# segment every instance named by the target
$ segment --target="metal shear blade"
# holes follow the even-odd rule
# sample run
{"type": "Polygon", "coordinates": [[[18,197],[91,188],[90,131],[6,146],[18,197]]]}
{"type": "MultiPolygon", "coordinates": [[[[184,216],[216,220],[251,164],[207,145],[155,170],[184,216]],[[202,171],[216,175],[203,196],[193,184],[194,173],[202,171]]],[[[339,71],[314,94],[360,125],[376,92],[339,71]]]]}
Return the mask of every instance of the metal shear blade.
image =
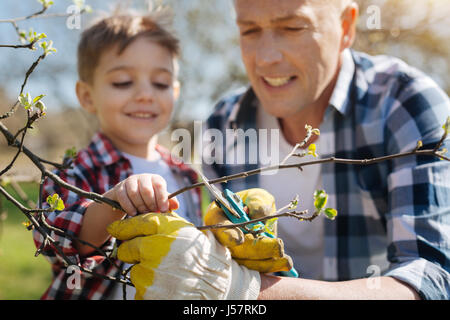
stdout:
{"type": "Polygon", "coordinates": [[[201,176],[201,177],[204,183],[207,188],[215,198],[215,200],[219,202],[232,214],[239,219],[241,218],[241,217],[238,212],[234,209],[227,199],[224,197],[223,192],[213,185],[210,184],[208,179],[200,172],[197,173],[201,176]]]}

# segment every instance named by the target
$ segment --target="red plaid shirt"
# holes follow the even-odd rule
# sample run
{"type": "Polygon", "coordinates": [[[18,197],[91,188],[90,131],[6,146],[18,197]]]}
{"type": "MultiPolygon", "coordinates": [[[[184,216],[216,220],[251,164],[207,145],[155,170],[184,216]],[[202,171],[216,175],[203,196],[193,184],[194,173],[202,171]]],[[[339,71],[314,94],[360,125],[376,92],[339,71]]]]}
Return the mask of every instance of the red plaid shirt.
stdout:
{"type": "MultiPolygon", "coordinates": [[[[55,172],[66,182],[86,191],[101,194],[112,188],[121,181],[133,174],[130,161],[113,146],[110,140],[101,133],[97,133],[93,138],[88,148],[79,152],[73,164],[73,169],[55,172]]],[[[107,299],[119,283],[84,273],[80,277],[81,283],[81,289],[70,289],[73,285],[73,270],[69,271],[64,266],[63,259],[51,245],[47,245],[42,252],[52,265],[53,282],[40,299],[107,299]]],[[[55,184],[50,178],[44,184],[43,200],[55,193],[59,194],[65,204],[65,210],[46,213],[46,220],[48,224],[64,231],[68,234],[76,237],[80,232],[83,216],[87,208],[93,201],[89,199],[83,198],[74,193],[55,184]]],[[[65,255],[75,264],[90,269],[96,273],[115,277],[120,274],[123,263],[113,259],[114,264],[98,253],[85,257],[80,256],[69,237],[58,235],[52,232],[51,237],[58,241],[65,255]]],[[[172,156],[167,149],[157,144],[156,149],[171,169],[175,176],[183,180],[186,186],[198,182],[197,174],[188,166],[172,156]]],[[[201,224],[201,195],[200,188],[189,190],[192,201],[189,201],[187,210],[190,221],[197,225],[201,224]]],[[[44,239],[39,232],[33,231],[34,242],[38,249],[41,245],[44,239]]],[[[112,237],[100,248],[107,251],[112,249],[116,240],[112,237]]]]}

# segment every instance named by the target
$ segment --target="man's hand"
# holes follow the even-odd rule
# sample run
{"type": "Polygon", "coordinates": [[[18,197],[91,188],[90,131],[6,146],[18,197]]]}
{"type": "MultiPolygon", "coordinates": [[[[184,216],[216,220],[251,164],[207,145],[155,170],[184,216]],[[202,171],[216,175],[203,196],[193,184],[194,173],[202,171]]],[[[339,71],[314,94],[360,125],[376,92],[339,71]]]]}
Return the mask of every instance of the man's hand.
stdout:
{"type": "Polygon", "coordinates": [[[168,199],[167,183],[161,176],[153,174],[140,174],[138,175],[133,175],[124,180],[119,183],[112,189],[105,194],[107,197],[119,202],[121,206],[128,215],[133,216],[139,213],[156,212],[166,212],[170,210],[176,210],[179,206],[178,200],[175,198],[168,199]]]}
{"type": "Polygon", "coordinates": [[[259,293],[260,283],[259,273],[241,266],[232,260],[229,250],[216,241],[212,233],[208,231],[204,233],[196,229],[193,225],[174,213],[150,213],[115,222],[108,226],[107,230],[113,237],[125,241],[118,247],[118,258],[126,263],[135,264],[131,269],[130,276],[132,282],[136,288],[136,299],[256,299],[259,293]]]}
{"type": "MultiPolygon", "coordinates": [[[[238,228],[220,228],[211,230],[219,242],[230,249],[232,257],[239,263],[251,269],[266,273],[282,271],[289,271],[293,265],[291,257],[284,253],[284,246],[281,239],[264,237],[255,238],[252,234],[245,234],[238,228]]],[[[273,214],[276,210],[274,197],[264,189],[255,188],[237,192],[244,204],[248,209],[248,215],[251,220],[273,214]]],[[[221,208],[213,201],[209,206],[204,219],[205,225],[223,224],[228,225],[232,224],[228,219],[221,208]]],[[[276,235],[276,224],[275,227],[274,225],[276,235]]]]}

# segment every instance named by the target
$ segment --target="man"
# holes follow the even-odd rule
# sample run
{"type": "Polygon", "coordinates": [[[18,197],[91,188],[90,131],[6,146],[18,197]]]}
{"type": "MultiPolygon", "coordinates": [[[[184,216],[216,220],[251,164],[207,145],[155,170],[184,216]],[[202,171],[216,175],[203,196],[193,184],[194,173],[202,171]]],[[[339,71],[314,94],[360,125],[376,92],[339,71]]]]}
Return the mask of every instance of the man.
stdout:
{"type": "MultiPolygon", "coordinates": [[[[208,122],[208,126],[223,131],[234,128],[247,129],[281,129],[280,147],[282,155],[305,138],[305,124],[321,129],[321,136],[310,141],[317,143],[321,157],[335,156],[343,158],[364,159],[413,150],[421,140],[425,148],[433,148],[443,135],[442,124],[450,113],[450,103],[447,95],[430,79],[397,59],[386,57],[373,57],[349,50],[354,40],[359,7],[351,0],[234,0],[243,60],[251,85],[247,91],[220,101],[208,122]]],[[[275,195],[278,206],[287,204],[292,195],[299,194],[308,209],[312,207],[307,200],[314,190],[322,188],[329,194],[329,205],[339,211],[336,221],[317,220],[308,225],[285,218],[279,219],[278,234],[284,241],[286,252],[294,258],[295,266],[300,272],[300,278],[290,278],[261,274],[259,299],[450,299],[450,196],[450,164],[431,157],[407,157],[368,166],[324,165],[320,169],[304,168],[305,177],[299,170],[230,181],[226,187],[236,190],[260,186],[275,195]]],[[[261,161],[257,164],[212,164],[217,177],[244,171],[261,165],[261,161]]],[[[226,284],[221,290],[225,292],[235,292],[232,262],[227,261],[224,273],[219,278],[217,269],[213,275],[226,284]]],[[[179,260],[193,261],[180,256],[180,248],[165,250],[162,261],[169,261],[173,250],[178,262],[174,268],[183,268],[179,260]]],[[[236,276],[251,283],[259,282],[254,273],[244,276],[240,270],[236,276]]],[[[154,286],[154,282],[136,280],[134,284],[145,283],[146,289],[154,286]]],[[[238,145],[227,141],[226,153],[238,145]]],[[[226,298],[227,294],[221,293],[216,298],[226,298]]],[[[192,243],[198,234],[192,231],[192,243]]],[[[214,249],[210,256],[219,257],[214,249]]],[[[151,266],[152,272],[160,267],[151,266]]],[[[249,299],[256,295],[246,294],[249,299]]]]}

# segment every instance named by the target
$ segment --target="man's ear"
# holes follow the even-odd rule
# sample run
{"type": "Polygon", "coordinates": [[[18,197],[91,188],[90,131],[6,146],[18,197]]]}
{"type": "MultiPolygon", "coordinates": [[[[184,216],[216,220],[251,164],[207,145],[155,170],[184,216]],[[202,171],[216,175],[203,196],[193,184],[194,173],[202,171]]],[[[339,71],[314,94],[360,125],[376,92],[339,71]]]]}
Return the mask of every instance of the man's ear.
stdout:
{"type": "Polygon", "coordinates": [[[92,92],[91,85],[83,81],[79,80],[76,84],[76,94],[78,98],[80,104],[84,109],[90,113],[95,114],[96,112],[92,97],[92,92]]]}
{"type": "Polygon", "coordinates": [[[356,26],[359,15],[359,8],[357,3],[353,1],[349,1],[351,2],[343,9],[341,20],[342,20],[342,31],[343,31],[341,43],[341,51],[352,46],[354,42],[356,34],[356,26]]]}
{"type": "Polygon", "coordinates": [[[181,88],[180,87],[181,85],[179,81],[177,80],[175,80],[173,85],[173,89],[174,99],[175,101],[178,100],[180,93],[181,88]]]}

